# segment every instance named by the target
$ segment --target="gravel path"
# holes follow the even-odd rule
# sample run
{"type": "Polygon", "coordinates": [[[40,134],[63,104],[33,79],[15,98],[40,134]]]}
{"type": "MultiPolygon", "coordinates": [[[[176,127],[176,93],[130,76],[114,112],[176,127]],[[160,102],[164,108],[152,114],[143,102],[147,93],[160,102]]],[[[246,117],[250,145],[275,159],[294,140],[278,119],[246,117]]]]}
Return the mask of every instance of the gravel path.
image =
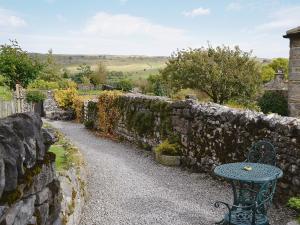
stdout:
{"type": "MultiPolygon", "coordinates": [[[[50,123],[55,127],[61,130],[74,144],[80,148],[85,157],[89,171],[88,186],[89,197],[85,207],[82,217],[81,225],[210,225],[221,219],[223,212],[215,209],[212,204],[217,200],[231,201],[231,192],[229,187],[220,182],[213,180],[209,175],[201,174],[191,173],[180,168],[171,168],[162,166],[156,163],[153,159],[151,153],[137,149],[131,146],[101,138],[95,136],[85,129],[82,125],[73,123],[56,121],[50,123]]],[[[271,224],[278,225],[285,225],[288,221],[291,213],[285,209],[272,209],[271,214],[272,219],[271,224]]]]}

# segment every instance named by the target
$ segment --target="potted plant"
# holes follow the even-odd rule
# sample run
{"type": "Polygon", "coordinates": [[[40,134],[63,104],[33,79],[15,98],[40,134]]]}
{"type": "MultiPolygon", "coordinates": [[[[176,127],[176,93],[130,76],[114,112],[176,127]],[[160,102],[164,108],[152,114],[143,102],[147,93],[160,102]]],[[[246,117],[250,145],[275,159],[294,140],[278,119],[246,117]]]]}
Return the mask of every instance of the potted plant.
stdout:
{"type": "Polygon", "coordinates": [[[181,163],[181,153],[179,145],[175,143],[170,143],[169,140],[165,140],[154,149],[156,161],[163,165],[168,166],[179,166],[181,163]]]}

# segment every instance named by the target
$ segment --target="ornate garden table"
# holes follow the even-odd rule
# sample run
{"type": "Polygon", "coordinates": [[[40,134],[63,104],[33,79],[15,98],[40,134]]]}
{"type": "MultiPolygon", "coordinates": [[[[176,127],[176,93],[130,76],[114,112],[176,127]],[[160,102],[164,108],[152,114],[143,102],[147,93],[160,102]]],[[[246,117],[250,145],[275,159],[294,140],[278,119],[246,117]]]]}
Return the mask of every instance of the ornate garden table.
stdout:
{"type": "Polygon", "coordinates": [[[281,178],[283,174],[282,170],[277,167],[265,164],[244,162],[240,163],[233,163],[217,166],[214,170],[215,174],[226,179],[231,183],[233,191],[233,205],[220,201],[215,203],[215,207],[219,207],[221,204],[226,206],[229,212],[225,216],[223,220],[217,224],[247,225],[268,225],[269,221],[267,217],[267,211],[272,202],[273,197],[275,192],[277,179],[281,178]]]}

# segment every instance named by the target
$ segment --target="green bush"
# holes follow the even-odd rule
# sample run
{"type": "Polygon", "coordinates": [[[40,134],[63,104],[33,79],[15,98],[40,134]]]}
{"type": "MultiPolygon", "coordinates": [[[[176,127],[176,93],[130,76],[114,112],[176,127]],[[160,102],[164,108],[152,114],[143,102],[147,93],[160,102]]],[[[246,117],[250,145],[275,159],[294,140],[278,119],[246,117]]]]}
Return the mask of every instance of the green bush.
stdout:
{"type": "Polygon", "coordinates": [[[277,92],[265,92],[263,96],[258,100],[258,105],[262,111],[262,112],[267,113],[276,113],[283,116],[287,116],[288,114],[288,103],[286,98],[281,94],[277,92]]]}
{"type": "Polygon", "coordinates": [[[26,100],[27,102],[31,102],[36,103],[44,101],[46,97],[44,93],[40,91],[36,90],[29,90],[28,92],[27,90],[26,96],[26,100]]]}
{"type": "Polygon", "coordinates": [[[31,89],[49,90],[55,89],[59,89],[59,86],[57,82],[52,82],[46,81],[39,79],[36,80],[29,84],[28,88],[31,89]]]}
{"type": "Polygon", "coordinates": [[[10,91],[8,87],[4,86],[0,86],[0,99],[1,99],[5,101],[9,101],[13,99],[13,92],[11,90],[10,91]]]}
{"type": "Polygon", "coordinates": [[[133,82],[131,80],[127,79],[122,79],[120,80],[113,85],[117,90],[122,90],[120,91],[128,92],[132,90],[133,88],[133,82]]]}
{"type": "MultiPolygon", "coordinates": [[[[291,198],[288,203],[288,206],[294,209],[295,209],[300,212],[300,197],[296,198],[298,197],[293,197],[295,198],[291,198]]],[[[300,223],[300,215],[298,218],[298,222],[300,223]]]]}
{"type": "Polygon", "coordinates": [[[0,86],[6,86],[6,78],[2,75],[0,75],[0,86]]]}
{"type": "Polygon", "coordinates": [[[159,154],[171,156],[177,156],[181,155],[180,149],[178,144],[174,143],[170,143],[168,139],[167,139],[157,146],[155,149],[156,154],[159,154]]]}
{"type": "Polygon", "coordinates": [[[93,129],[95,124],[93,120],[88,120],[84,122],[85,127],[88,129],[93,129]]]}

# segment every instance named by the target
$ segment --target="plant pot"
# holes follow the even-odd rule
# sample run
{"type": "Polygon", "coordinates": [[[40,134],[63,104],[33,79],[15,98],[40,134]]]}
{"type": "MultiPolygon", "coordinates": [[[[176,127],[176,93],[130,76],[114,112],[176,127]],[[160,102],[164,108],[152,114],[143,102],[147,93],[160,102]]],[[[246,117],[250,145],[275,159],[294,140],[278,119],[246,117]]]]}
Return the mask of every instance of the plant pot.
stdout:
{"type": "Polygon", "coordinates": [[[166,166],[180,166],[181,162],[181,156],[171,156],[155,153],[155,160],[159,163],[166,166]]]}

